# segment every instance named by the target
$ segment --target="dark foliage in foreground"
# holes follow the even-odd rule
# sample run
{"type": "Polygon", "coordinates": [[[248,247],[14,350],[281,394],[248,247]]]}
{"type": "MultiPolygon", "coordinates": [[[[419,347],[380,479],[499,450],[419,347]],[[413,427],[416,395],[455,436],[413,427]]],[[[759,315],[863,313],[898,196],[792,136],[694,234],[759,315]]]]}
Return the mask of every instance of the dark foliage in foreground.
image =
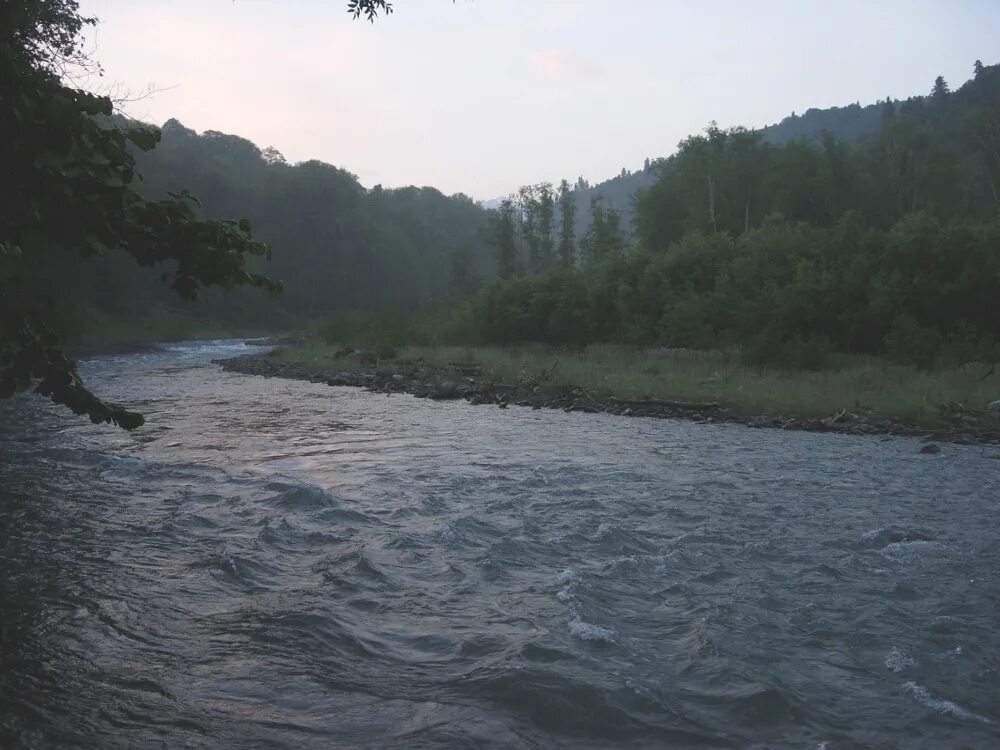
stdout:
{"type": "Polygon", "coordinates": [[[247,221],[205,221],[196,216],[190,196],[182,193],[157,201],[147,200],[134,190],[135,162],[130,149],[149,150],[159,141],[158,131],[113,120],[111,100],[64,86],[59,74],[84,62],[79,50],[79,32],[93,20],[80,17],[75,0],[5,2],[0,15],[0,152],[2,196],[0,203],[0,399],[28,387],[98,422],[108,421],[130,429],[142,424],[142,416],[100,400],[84,387],[71,360],[60,351],[61,329],[51,292],[55,280],[80,259],[122,252],[141,266],[158,266],[166,283],[181,297],[194,300],[203,286],[253,285],[275,288],[273,282],[245,268],[246,257],[267,254],[267,247],[252,237],[247,221]]]}
{"type": "MultiPolygon", "coordinates": [[[[153,150],[161,136],[159,130],[113,116],[112,100],[68,86],[74,74],[95,66],[81,50],[81,32],[96,21],[80,14],[77,0],[11,0],[0,4],[0,242],[0,399],[29,388],[97,422],[112,422],[129,430],[143,424],[142,416],[100,399],[85,388],[72,361],[61,350],[68,325],[94,297],[114,297],[113,268],[149,267],[180,299],[195,300],[206,287],[230,288],[243,285],[278,290],[280,285],[250,268],[248,259],[270,255],[269,247],[251,234],[249,221],[209,219],[184,187],[151,200],[150,191],[139,192],[135,153],[153,150]]],[[[393,9],[386,0],[351,0],[347,11],[370,20],[393,9]]],[[[125,274],[140,293],[149,291],[132,269],[125,274]]]]}

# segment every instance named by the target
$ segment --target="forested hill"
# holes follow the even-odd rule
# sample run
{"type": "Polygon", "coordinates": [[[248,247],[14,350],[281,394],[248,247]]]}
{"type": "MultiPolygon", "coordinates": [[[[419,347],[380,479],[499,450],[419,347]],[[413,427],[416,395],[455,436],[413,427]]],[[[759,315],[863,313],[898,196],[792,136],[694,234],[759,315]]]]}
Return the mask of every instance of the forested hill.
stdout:
{"type": "Polygon", "coordinates": [[[577,236],[582,237],[586,232],[591,222],[590,204],[592,199],[599,199],[606,208],[616,211],[620,214],[622,227],[630,233],[633,223],[633,202],[638,191],[652,186],[656,179],[653,163],[648,159],[642,169],[635,171],[624,168],[618,176],[590,186],[582,177],[577,182],[573,192],[577,206],[575,227],[577,236]]]}
{"type": "Polygon", "coordinates": [[[472,199],[460,194],[448,197],[432,187],[388,189],[363,187],[352,173],[316,160],[290,165],[275,148],[261,149],[244,138],[213,131],[198,134],[172,119],[163,126],[161,143],[138,163],[147,189],[156,194],[185,189],[196,195],[208,217],[248,217],[257,235],[275,248],[265,272],[285,283],[284,306],[306,312],[364,307],[406,307],[453,292],[465,276],[482,276],[491,270],[491,259],[481,233],[487,215],[472,199]]]}
{"type": "Polygon", "coordinates": [[[507,239],[497,244],[497,211],[488,211],[464,195],[445,196],[434,188],[367,189],[348,171],[315,160],[290,165],[276,149],[261,148],[243,138],[214,131],[196,133],[173,119],[164,125],[158,147],[137,157],[143,192],[152,198],[187,190],[197,198],[205,218],[249,219],[256,235],[273,247],[271,260],[254,259],[252,268],[284,283],[285,293],[271,299],[256,290],[206,294],[196,309],[177,300],[152,271],[139,271],[125,259],[108,258],[59,270],[86,306],[112,317],[125,318],[186,306],[207,319],[248,324],[294,324],[302,318],[356,310],[412,310],[430,301],[462,297],[504,267],[507,273],[537,272],[556,262],[592,263],[599,255],[632,255],[629,244],[657,254],[697,231],[737,236],[784,218],[828,227],[849,212],[860,212],[869,225],[885,231],[914,210],[927,209],[944,218],[989,219],[996,211],[994,164],[982,155],[997,134],[986,127],[976,140],[969,135],[970,118],[994,92],[1000,66],[977,66],[976,78],[953,92],[939,79],[933,95],[877,105],[813,110],[763,130],[712,129],[683,141],[675,154],[594,186],[578,179],[575,191],[527,186],[500,219],[507,239]],[[878,126],[865,137],[873,112],[878,114],[878,126]],[[562,219],[565,205],[575,206],[575,215],[562,219]],[[637,204],[636,232],[628,237],[637,204]]]}
{"type": "MultiPolygon", "coordinates": [[[[801,114],[792,113],[777,123],[759,129],[766,142],[779,146],[798,140],[819,138],[823,132],[828,132],[840,141],[856,143],[872,137],[879,132],[888,102],[881,101],[866,105],[858,103],[826,108],[811,108],[801,114]]],[[[655,181],[655,174],[651,168],[659,159],[647,160],[643,168],[635,171],[624,168],[621,174],[591,186],[581,179],[577,181],[575,192],[577,199],[576,229],[579,237],[585,233],[590,222],[589,206],[591,198],[596,196],[602,199],[606,207],[616,210],[621,214],[623,228],[630,232],[633,225],[633,199],[639,190],[650,187],[655,181]]],[[[907,100],[890,100],[889,104],[896,110],[906,103],[926,99],[922,96],[914,96],[907,100]]]]}
{"type": "Polygon", "coordinates": [[[882,355],[927,366],[942,356],[961,361],[995,362],[1000,353],[1000,319],[995,308],[1000,281],[1000,67],[975,63],[975,77],[953,92],[939,76],[930,96],[883,103],[877,132],[852,143],[827,131],[813,139],[798,138],[776,146],[759,130],[711,127],[682,141],[675,154],[654,164],[655,180],[635,201],[635,240],[625,238],[615,213],[594,205],[592,228],[582,237],[563,237],[561,215],[549,222],[543,190],[521,190],[519,207],[527,216],[519,233],[500,211],[493,234],[502,281],[488,286],[475,303],[476,333],[488,341],[617,342],[696,348],[741,347],[755,357],[781,365],[819,366],[832,351],[882,355]],[[554,225],[562,251],[554,256],[543,232],[554,225]]]}
{"type": "MultiPolygon", "coordinates": [[[[832,107],[823,109],[811,108],[801,115],[793,113],[776,124],[762,128],[765,139],[775,145],[783,145],[793,140],[813,139],[819,136],[825,131],[842,141],[856,143],[872,136],[879,131],[886,104],[884,101],[863,106],[859,102],[843,107],[832,107]]],[[[898,109],[899,101],[889,102],[898,109]]]]}
{"type": "Polygon", "coordinates": [[[432,300],[466,293],[477,280],[492,274],[493,259],[482,234],[488,212],[465,195],[446,196],[432,187],[365,188],[351,172],[317,161],[290,164],[273,148],[262,149],[244,138],[213,131],[198,133],[171,119],[163,126],[161,142],[149,153],[137,154],[137,168],[143,179],[139,190],[152,199],[187,190],[196,197],[205,218],[249,219],[256,236],[272,245],[272,258],[253,262],[254,269],[284,283],[284,293],[273,298],[256,290],[236,290],[227,294],[211,291],[196,307],[178,300],[155,276],[114,257],[70,271],[80,275],[85,306],[116,319],[183,310],[214,321],[250,324],[293,322],[307,316],[357,309],[408,310],[432,300]]]}

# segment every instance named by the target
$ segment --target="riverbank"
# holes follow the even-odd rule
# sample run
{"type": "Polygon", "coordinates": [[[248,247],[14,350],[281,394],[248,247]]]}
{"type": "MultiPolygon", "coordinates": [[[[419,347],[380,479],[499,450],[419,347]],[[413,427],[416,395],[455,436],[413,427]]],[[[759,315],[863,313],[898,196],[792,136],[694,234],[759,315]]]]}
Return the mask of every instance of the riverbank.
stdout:
{"type": "Polygon", "coordinates": [[[984,379],[981,367],[956,368],[929,373],[877,362],[860,362],[852,367],[826,372],[778,371],[749,368],[721,353],[657,350],[640,351],[619,347],[592,347],[584,352],[564,352],[532,347],[502,348],[407,347],[382,358],[372,351],[347,350],[316,343],[304,343],[220,361],[224,369],[249,374],[365,388],[378,393],[404,393],[437,400],[464,399],[474,405],[517,406],[698,421],[736,423],[751,427],[867,435],[898,435],[965,444],[1000,443],[1000,419],[985,408],[997,386],[995,375],[984,379]],[[973,409],[965,403],[983,403],[983,408],[973,409]]]}

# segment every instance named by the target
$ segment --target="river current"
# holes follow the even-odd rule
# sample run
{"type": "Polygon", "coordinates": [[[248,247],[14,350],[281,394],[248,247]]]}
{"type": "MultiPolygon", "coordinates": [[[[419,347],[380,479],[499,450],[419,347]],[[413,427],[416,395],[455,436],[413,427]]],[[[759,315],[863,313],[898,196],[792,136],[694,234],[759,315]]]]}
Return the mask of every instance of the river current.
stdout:
{"type": "Polygon", "coordinates": [[[987,458],[997,450],[946,445],[940,455],[919,455],[917,440],[860,438],[515,408],[505,410],[222,372],[210,359],[253,351],[239,341],[170,345],[162,351],[91,359],[81,369],[96,392],[144,411],[148,424],[132,433],[92,424],[28,395],[0,403],[0,748],[1000,748],[1000,461],[987,458]]]}

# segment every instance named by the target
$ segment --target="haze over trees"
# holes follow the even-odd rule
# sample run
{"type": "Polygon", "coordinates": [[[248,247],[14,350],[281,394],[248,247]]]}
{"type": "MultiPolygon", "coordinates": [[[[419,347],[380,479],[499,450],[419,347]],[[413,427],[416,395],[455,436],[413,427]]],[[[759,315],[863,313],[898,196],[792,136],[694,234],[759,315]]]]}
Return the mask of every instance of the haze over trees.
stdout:
{"type": "MultiPolygon", "coordinates": [[[[144,177],[141,190],[157,197],[185,187],[198,197],[203,215],[214,217],[246,216],[272,249],[271,259],[259,268],[283,283],[284,293],[271,299],[246,294],[237,296],[255,309],[258,322],[266,322],[271,315],[286,319],[359,309],[410,309],[434,299],[445,299],[461,292],[452,279],[456,271],[467,287],[477,279],[493,274],[493,258],[484,234],[488,213],[466,195],[445,196],[433,187],[366,188],[348,171],[315,160],[289,165],[275,148],[262,149],[241,137],[210,131],[198,134],[172,119],[163,126],[159,148],[139,158],[138,168],[144,177]]],[[[118,292],[127,294],[130,280],[122,278],[118,292]]],[[[226,295],[226,305],[235,303],[226,295]]]]}

